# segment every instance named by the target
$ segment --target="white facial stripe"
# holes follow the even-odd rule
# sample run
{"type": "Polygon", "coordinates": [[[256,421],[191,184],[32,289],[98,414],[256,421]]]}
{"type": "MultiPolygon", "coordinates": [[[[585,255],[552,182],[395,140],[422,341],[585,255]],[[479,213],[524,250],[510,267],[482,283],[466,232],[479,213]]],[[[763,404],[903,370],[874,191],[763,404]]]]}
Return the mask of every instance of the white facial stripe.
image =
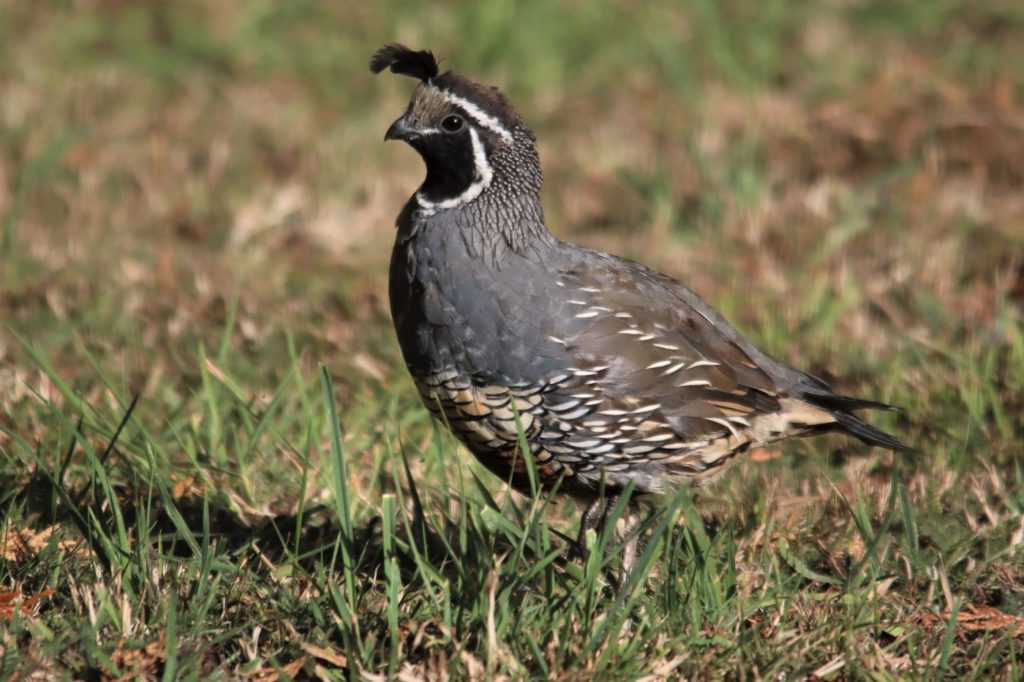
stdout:
{"type": "Polygon", "coordinates": [[[472,146],[475,169],[475,178],[468,188],[458,196],[453,198],[435,202],[426,199],[421,192],[417,192],[416,199],[422,210],[427,215],[431,215],[439,211],[454,208],[474,200],[488,187],[493,179],[493,173],[486,157],[486,151],[477,131],[471,128],[469,130],[472,146]]]}
{"type": "Polygon", "coordinates": [[[446,100],[459,107],[477,123],[482,127],[486,128],[499,135],[508,142],[511,142],[513,138],[512,133],[503,125],[499,119],[487,113],[479,107],[471,102],[448,91],[441,90],[446,100]]]}

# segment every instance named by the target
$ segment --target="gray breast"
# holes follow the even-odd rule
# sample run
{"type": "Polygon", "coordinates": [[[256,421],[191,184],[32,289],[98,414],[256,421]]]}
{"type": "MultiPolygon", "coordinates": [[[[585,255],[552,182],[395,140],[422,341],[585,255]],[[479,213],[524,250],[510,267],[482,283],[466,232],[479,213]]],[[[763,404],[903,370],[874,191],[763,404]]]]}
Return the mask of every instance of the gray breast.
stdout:
{"type": "Polygon", "coordinates": [[[557,371],[568,362],[564,349],[550,339],[555,324],[551,277],[543,263],[513,251],[495,232],[494,236],[456,222],[455,211],[445,211],[422,219],[409,209],[403,213],[391,265],[390,292],[393,319],[407,365],[414,375],[425,375],[452,368],[465,375],[490,382],[531,383],[557,371]]]}

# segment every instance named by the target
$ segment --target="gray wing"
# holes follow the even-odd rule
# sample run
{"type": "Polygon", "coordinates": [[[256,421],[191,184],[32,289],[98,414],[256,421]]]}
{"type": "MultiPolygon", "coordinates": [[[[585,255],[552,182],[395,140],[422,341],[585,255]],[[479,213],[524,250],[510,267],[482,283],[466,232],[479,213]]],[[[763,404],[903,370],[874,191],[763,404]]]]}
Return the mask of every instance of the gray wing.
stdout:
{"type": "Polygon", "coordinates": [[[563,269],[557,278],[558,314],[551,316],[550,339],[562,346],[572,363],[542,399],[548,418],[546,450],[559,460],[594,465],[614,479],[617,468],[623,480],[636,479],[644,488],[658,488],[655,477],[694,476],[720,464],[750,446],[771,441],[835,421],[828,411],[791,397],[787,390],[800,374],[758,351],[704,302],[678,282],[628,261],[586,250],[576,265],[563,269]],[[557,430],[568,431],[573,431],[559,439],[557,430]]]}
{"type": "Polygon", "coordinates": [[[630,262],[596,253],[577,267],[563,271],[557,281],[563,306],[553,340],[562,344],[573,361],[572,373],[578,381],[568,382],[566,388],[587,387],[605,400],[596,413],[612,411],[615,418],[623,408],[659,405],[654,412],[680,435],[697,439],[745,427],[752,416],[778,411],[784,387],[776,376],[782,366],[755,349],[705,303],[678,282],[630,262]]]}

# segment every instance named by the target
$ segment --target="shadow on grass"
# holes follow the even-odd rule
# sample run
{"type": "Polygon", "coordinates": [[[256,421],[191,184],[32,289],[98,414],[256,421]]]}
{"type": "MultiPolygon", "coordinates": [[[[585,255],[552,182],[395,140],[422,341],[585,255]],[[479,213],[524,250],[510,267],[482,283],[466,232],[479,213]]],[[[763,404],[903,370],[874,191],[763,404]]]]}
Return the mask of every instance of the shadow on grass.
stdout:
{"type": "MultiPolygon", "coordinates": [[[[117,573],[119,566],[147,548],[169,558],[187,561],[199,558],[212,547],[217,555],[230,555],[240,564],[245,557],[256,557],[270,569],[289,564],[312,576],[327,566],[330,573],[342,576],[340,545],[346,538],[334,506],[320,504],[291,513],[257,516],[240,512],[223,496],[216,494],[173,496],[163,483],[153,487],[110,482],[106,477],[108,459],[124,460],[113,444],[99,458],[104,480],[65,481],[68,464],[74,454],[74,439],[59,470],[55,474],[38,465],[26,476],[0,476],[0,503],[9,513],[17,508],[24,525],[43,529],[54,525],[77,529],[85,554],[96,560],[107,574],[117,573]]],[[[443,578],[454,581],[468,574],[459,564],[464,561],[458,516],[426,517],[417,494],[413,493],[412,511],[398,513],[391,537],[392,553],[388,554],[384,519],[378,514],[353,527],[346,554],[354,559],[353,571],[362,581],[381,581],[389,557],[394,556],[404,585],[414,586],[421,581],[420,568],[426,563],[443,578]]],[[[513,539],[500,531],[487,534],[487,553],[499,557],[519,550],[528,559],[536,554],[530,547],[517,547],[513,539]]],[[[564,549],[560,563],[578,560],[573,540],[552,528],[557,543],[564,549]]]]}

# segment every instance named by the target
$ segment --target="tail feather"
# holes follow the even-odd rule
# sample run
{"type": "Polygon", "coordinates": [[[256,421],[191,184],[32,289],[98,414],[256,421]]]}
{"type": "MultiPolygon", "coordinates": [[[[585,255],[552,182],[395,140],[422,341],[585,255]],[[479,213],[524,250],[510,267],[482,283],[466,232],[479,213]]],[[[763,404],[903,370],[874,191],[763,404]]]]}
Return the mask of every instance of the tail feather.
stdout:
{"type": "Polygon", "coordinates": [[[841,429],[865,443],[903,452],[915,452],[914,448],[906,445],[896,437],[869,424],[854,414],[853,410],[866,409],[877,409],[900,412],[899,408],[883,402],[853,397],[836,393],[824,382],[811,375],[804,374],[805,380],[798,385],[799,394],[802,399],[814,405],[829,411],[834,419],[834,428],[841,429]]]}
{"type": "Polygon", "coordinates": [[[801,397],[809,402],[832,410],[847,411],[847,412],[860,409],[879,409],[891,411],[899,411],[899,408],[883,402],[854,397],[837,393],[825,382],[812,375],[803,373],[802,380],[797,383],[796,388],[801,397]]]}
{"type": "Polygon", "coordinates": [[[898,407],[883,402],[853,397],[831,392],[824,392],[804,391],[803,394],[806,399],[818,405],[829,409],[847,412],[862,409],[877,409],[889,411],[901,411],[898,407]]]}
{"type": "Polygon", "coordinates": [[[838,427],[865,443],[882,447],[895,451],[906,452],[914,452],[913,448],[905,444],[894,436],[865,422],[852,413],[840,411],[832,411],[833,416],[838,427]]]}

